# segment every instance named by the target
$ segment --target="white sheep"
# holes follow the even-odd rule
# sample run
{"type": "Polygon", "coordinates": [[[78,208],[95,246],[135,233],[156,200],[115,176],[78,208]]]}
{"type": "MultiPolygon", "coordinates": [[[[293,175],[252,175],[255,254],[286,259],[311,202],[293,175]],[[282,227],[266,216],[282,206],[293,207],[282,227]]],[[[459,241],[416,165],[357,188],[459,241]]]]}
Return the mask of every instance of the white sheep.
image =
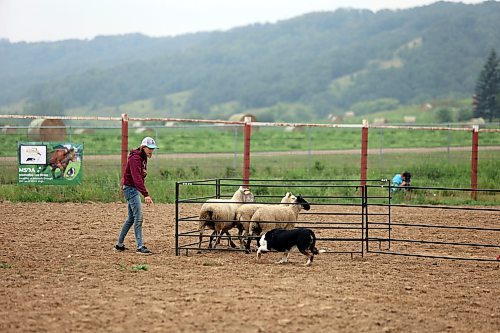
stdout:
{"type": "Polygon", "coordinates": [[[307,210],[311,209],[309,203],[300,195],[296,197],[292,193],[288,192],[282,200],[283,203],[279,205],[267,205],[256,210],[252,217],[248,230],[248,240],[246,244],[246,252],[249,253],[250,249],[251,236],[255,233],[259,235],[276,228],[293,229],[299,213],[301,209],[307,210]]]}
{"type": "Polygon", "coordinates": [[[215,236],[216,239],[214,246],[220,241],[220,238],[223,233],[227,233],[231,247],[237,247],[231,240],[228,230],[236,226],[235,216],[237,208],[245,202],[254,202],[254,196],[248,188],[244,188],[240,186],[240,187],[233,195],[231,199],[210,199],[201,206],[199,217],[199,248],[198,252],[201,252],[201,244],[205,227],[214,230],[214,231],[210,237],[208,248],[212,248],[212,241],[215,236]]]}
{"type": "MultiPolygon", "coordinates": [[[[237,208],[235,218],[238,224],[237,227],[239,231],[238,235],[240,243],[240,247],[242,250],[245,246],[244,238],[249,234],[249,228],[251,221],[252,217],[257,210],[264,207],[273,205],[260,203],[261,204],[253,203],[247,203],[249,204],[244,204],[237,208]]],[[[289,203],[293,201],[292,196],[290,192],[289,192],[281,199],[281,203],[289,203]]]]}

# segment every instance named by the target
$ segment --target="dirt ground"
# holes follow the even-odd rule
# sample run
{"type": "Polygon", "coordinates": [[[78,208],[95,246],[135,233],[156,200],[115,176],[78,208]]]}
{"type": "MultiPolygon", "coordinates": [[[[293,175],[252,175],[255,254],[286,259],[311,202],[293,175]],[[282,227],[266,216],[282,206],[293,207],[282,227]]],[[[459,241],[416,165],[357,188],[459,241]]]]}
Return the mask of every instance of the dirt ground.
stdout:
{"type": "MultiPolygon", "coordinates": [[[[0,209],[0,332],[358,332],[500,332],[500,263],[417,258],[376,254],[354,255],[327,253],[318,255],[311,267],[304,267],[305,258],[294,252],[288,264],[275,264],[279,254],[269,253],[258,263],[254,254],[224,251],[198,254],[194,251],[176,257],[174,250],[175,205],[159,204],[144,208],[144,236],[147,246],[156,253],[151,256],[136,255],[132,229],[125,243],[129,250],[122,253],[114,252],[113,246],[127,212],[125,203],[102,204],[2,203],[0,209]]],[[[412,213],[415,219],[426,221],[431,218],[428,211],[417,210],[412,213]]],[[[489,219],[499,227],[499,215],[491,215],[489,219]]],[[[401,218],[397,211],[393,213],[394,222],[401,218]]],[[[455,221],[462,216],[456,213],[451,219],[455,221]]]]}

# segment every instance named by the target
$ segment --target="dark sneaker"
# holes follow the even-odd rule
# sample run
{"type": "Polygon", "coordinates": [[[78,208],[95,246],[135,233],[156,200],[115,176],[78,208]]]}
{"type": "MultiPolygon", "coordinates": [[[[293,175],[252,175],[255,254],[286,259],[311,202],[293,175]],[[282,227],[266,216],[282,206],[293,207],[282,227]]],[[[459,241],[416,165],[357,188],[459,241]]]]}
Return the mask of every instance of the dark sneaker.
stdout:
{"type": "Polygon", "coordinates": [[[123,245],[119,246],[121,245],[115,245],[115,250],[122,252],[126,250],[126,247],[123,245]]]}
{"type": "Polygon", "coordinates": [[[136,253],[145,255],[149,255],[154,254],[145,246],[142,247],[138,249],[137,249],[136,253]]]}

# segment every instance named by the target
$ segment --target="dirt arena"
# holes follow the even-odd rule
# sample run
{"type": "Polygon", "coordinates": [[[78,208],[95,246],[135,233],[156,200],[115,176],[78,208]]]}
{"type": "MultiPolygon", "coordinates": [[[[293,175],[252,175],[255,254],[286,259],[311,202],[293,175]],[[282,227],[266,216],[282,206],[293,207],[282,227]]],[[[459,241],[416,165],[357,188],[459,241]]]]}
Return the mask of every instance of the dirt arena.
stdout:
{"type": "MultiPolygon", "coordinates": [[[[128,236],[125,245],[130,249],[123,253],[114,252],[113,247],[126,213],[126,203],[100,204],[9,203],[1,202],[0,210],[0,332],[307,332],[500,332],[500,263],[430,259],[373,254],[363,256],[327,253],[317,256],[312,267],[304,267],[305,258],[294,252],[288,264],[275,264],[279,254],[269,252],[258,264],[254,254],[249,255],[239,252],[195,253],[176,257],[174,250],[174,205],[158,204],[144,208],[144,236],[147,246],[156,253],[152,256],[139,256],[134,251],[133,229],[128,236]]],[[[431,212],[417,210],[410,212],[416,219],[429,220],[431,212]]],[[[491,214],[490,219],[499,227],[499,216],[491,214]]],[[[449,219],[445,210],[438,219],[449,219]]],[[[400,213],[395,209],[393,219],[397,221],[400,213]]],[[[460,219],[460,214],[454,214],[453,221],[460,219]]]]}

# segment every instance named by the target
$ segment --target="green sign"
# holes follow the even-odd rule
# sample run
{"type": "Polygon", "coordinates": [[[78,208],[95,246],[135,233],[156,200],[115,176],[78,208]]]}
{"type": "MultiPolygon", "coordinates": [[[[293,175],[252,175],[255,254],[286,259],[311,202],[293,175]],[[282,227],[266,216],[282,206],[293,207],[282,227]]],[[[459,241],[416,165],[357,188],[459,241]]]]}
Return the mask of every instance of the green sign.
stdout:
{"type": "Polygon", "coordinates": [[[18,143],[18,184],[57,185],[75,185],[81,183],[82,176],[83,144],[69,143],[39,142],[25,142],[23,143],[18,143]]]}

